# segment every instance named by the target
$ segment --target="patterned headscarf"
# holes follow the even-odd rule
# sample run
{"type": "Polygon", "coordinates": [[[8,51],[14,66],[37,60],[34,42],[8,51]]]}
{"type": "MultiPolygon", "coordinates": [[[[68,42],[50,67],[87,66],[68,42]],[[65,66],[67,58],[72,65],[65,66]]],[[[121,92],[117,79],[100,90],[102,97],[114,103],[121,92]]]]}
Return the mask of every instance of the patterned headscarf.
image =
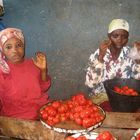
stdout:
{"type": "Polygon", "coordinates": [[[110,33],[114,31],[115,30],[120,29],[127,30],[125,31],[129,32],[129,25],[127,21],[123,19],[116,19],[112,20],[109,26],[108,33],[110,33]]]}
{"type": "Polygon", "coordinates": [[[24,36],[21,30],[16,28],[7,28],[1,31],[0,32],[0,70],[1,68],[2,72],[7,73],[11,72],[10,71],[9,67],[5,60],[5,56],[4,58],[2,51],[3,53],[3,48],[6,41],[12,38],[18,38],[24,45],[24,36]]]}

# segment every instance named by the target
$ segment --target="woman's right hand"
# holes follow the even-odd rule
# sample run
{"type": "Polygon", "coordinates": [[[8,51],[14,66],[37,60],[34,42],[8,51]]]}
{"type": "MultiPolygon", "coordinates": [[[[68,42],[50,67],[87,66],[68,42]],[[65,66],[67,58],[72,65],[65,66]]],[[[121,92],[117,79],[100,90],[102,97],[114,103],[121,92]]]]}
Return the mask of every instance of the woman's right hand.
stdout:
{"type": "Polygon", "coordinates": [[[135,41],[133,46],[137,48],[138,51],[140,51],[140,42],[136,41],[135,41]]]}
{"type": "Polygon", "coordinates": [[[105,41],[101,42],[99,49],[99,54],[98,59],[100,62],[104,62],[104,61],[103,59],[105,55],[108,47],[109,49],[111,46],[111,41],[109,40],[103,40],[105,41]]]}

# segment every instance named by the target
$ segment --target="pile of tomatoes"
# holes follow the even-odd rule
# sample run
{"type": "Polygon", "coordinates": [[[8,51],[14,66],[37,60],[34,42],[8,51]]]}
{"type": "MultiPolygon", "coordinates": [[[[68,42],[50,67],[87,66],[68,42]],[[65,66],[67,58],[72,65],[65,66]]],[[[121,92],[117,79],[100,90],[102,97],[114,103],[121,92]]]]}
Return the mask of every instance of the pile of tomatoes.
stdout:
{"type": "Polygon", "coordinates": [[[105,117],[103,113],[101,111],[97,105],[96,105],[90,100],[85,97],[83,93],[78,93],[70,98],[69,100],[65,101],[55,101],[49,104],[42,109],[40,111],[41,118],[45,121],[48,125],[53,126],[61,122],[71,120],[75,122],[77,124],[84,127],[85,128],[87,128],[96,124],[99,122],[103,121],[104,117],[105,117]]]}
{"type": "MultiPolygon", "coordinates": [[[[115,140],[115,139],[112,134],[108,131],[103,131],[102,133],[101,131],[95,140],[115,140]]],[[[75,138],[71,136],[66,137],[65,140],[89,140],[85,137],[87,136],[82,135],[84,136],[80,136],[76,138],[75,138]]]]}
{"type": "Polygon", "coordinates": [[[139,95],[137,91],[132,88],[131,88],[127,86],[120,87],[116,86],[113,88],[114,91],[120,94],[126,95],[137,96],[139,95]]]}

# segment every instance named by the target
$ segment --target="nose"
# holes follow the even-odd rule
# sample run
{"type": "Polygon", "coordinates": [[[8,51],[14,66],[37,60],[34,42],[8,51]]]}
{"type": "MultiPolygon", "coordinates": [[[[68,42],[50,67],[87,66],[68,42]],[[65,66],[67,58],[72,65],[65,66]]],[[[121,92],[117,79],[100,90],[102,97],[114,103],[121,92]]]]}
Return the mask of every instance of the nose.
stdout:
{"type": "Polygon", "coordinates": [[[17,47],[13,47],[12,50],[12,52],[16,53],[17,51],[17,47]]]}
{"type": "Polygon", "coordinates": [[[122,36],[118,36],[118,42],[122,42],[123,38],[122,36]]]}

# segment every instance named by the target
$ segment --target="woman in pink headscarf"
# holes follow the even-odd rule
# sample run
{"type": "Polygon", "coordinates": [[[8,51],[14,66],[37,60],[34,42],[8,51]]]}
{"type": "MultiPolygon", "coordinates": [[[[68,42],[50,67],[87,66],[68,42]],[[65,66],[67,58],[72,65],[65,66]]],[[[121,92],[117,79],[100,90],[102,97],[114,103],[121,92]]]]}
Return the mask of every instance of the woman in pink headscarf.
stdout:
{"type": "Polygon", "coordinates": [[[36,53],[35,58],[31,59],[26,59],[24,58],[25,52],[25,43],[23,34],[21,30],[20,29],[12,28],[8,28],[3,30],[0,32],[0,114],[1,116],[5,116],[26,119],[37,119],[38,115],[36,114],[40,107],[48,102],[48,96],[47,92],[50,87],[51,83],[50,77],[47,73],[47,62],[46,57],[43,53],[39,52],[36,53]]]}

